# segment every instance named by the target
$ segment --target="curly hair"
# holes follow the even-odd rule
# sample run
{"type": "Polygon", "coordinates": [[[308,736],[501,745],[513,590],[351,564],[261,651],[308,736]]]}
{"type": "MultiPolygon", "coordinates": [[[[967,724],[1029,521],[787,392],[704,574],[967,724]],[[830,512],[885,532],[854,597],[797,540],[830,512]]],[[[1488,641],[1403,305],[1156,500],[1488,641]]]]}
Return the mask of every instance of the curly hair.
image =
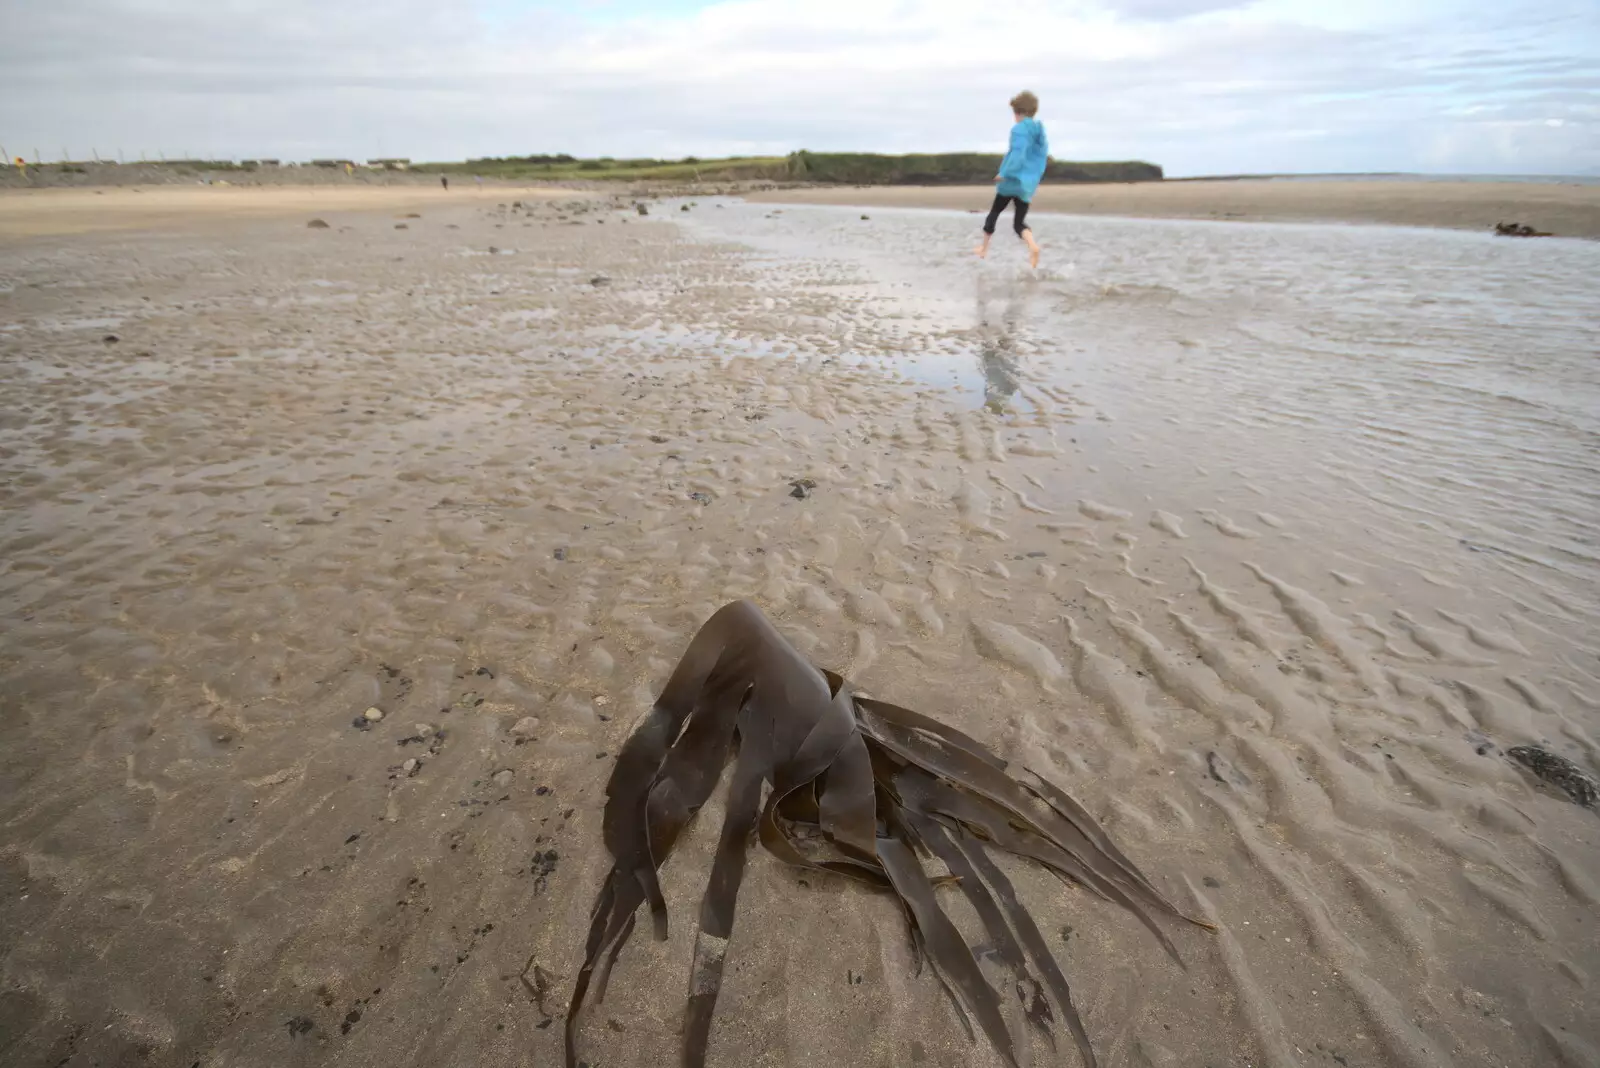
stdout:
{"type": "Polygon", "coordinates": [[[1035,117],[1039,107],[1038,97],[1031,91],[1024,90],[1010,100],[1010,105],[1014,113],[1030,117],[1035,117]]]}

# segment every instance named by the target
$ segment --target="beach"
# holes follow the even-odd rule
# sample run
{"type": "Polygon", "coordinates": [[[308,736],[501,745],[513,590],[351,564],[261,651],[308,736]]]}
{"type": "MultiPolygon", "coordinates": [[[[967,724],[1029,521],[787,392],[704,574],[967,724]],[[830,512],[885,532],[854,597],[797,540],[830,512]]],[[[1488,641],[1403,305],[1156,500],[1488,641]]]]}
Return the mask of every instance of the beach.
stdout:
{"type": "MultiPolygon", "coordinates": [[[[1566,237],[1600,238],[1600,183],[1420,180],[1215,179],[1113,184],[1047,184],[1039,188],[1031,208],[1036,212],[1132,217],[1297,222],[1352,222],[1490,231],[1499,223],[1517,223],[1566,237]]],[[[796,203],[986,211],[993,191],[986,187],[840,187],[754,193],[752,199],[772,203],[796,203]]]]}
{"type": "MultiPolygon", "coordinates": [[[[1530,185],[1511,200],[1408,188],[1363,206],[1240,182],[1041,190],[1038,273],[1004,231],[986,263],[971,257],[977,190],[848,190],[672,200],[567,190],[91,190],[0,195],[0,1064],[261,1066],[555,1065],[595,893],[611,862],[600,836],[607,775],[699,625],[728,600],[751,598],[803,654],[875,696],[944,720],[1072,792],[1165,895],[1218,930],[1167,925],[1183,968],[1126,912],[1020,862],[1005,865],[1062,963],[1102,1066],[1594,1066],[1600,818],[1511,754],[1530,745],[1600,775],[1600,382],[1594,241],[1495,239],[1494,220],[1596,237],[1594,193],[1530,185]]],[[[933,975],[917,971],[894,901],[839,877],[798,871],[752,849],[711,1042],[711,1065],[1002,1065],[992,1048],[969,1040],[933,975]]],[[[657,943],[643,921],[583,1028],[579,1055],[593,1068],[675,1064],[699,903],[725,808],[715,793],[662,873],[672,927],[657,943]]],[[[1033,1039],[1031,1065],[1073,1067],[1077,1051],[1033,1039]]]]}

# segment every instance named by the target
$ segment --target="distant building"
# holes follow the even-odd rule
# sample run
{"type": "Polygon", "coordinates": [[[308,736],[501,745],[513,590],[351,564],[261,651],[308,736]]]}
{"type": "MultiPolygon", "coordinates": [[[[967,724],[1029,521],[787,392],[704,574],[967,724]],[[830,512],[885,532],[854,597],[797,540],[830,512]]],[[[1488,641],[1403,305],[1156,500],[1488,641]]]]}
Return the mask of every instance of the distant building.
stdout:
{"type": "Polygon", "coordinates": [[[353,161],[342,159],[314,159],[309,161],[309,165],[328,169],[336,169],[348,166],[353,166],[353,161]]]}
{"type": "Polygon", "coordinates": [[[405,171],[409,169],[410,163],[409,158],[382,158],[367,160],[367,166],[373,168],[394,171],[405,171]]]}
{"type": "Polygon", "coordinates": [[[280,166],[281,161],[277,159],[247,159],[242,161],[241,165],[247,168],[270,168],[280,166]]]}

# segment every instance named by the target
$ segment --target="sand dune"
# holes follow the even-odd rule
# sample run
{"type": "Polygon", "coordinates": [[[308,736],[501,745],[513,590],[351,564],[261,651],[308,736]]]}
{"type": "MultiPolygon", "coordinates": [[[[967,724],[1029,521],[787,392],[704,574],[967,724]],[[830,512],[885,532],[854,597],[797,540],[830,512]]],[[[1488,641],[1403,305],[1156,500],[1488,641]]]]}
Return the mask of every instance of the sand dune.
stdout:
{"type": "MultiPolygon", "coordinates": [[[[800,650],[873,694],[940,716],[1072,789],[1164,893],[1223,929],[1175,931],[1183,972],[1126,913],[1018,864],[1011,873],[1066,967],[1102,1065],[1592,1065],[1600,822],[1505,755],[1530,742],[1600,771],[1595,332],[1587,289],[1597,246],[1335,228],[1309,230],[1083,220],[1071,255],[1046,235],[1047,271],[1027,277],[1007,244],[982,268],[967,258],[969,217],[931,214],[862,223],[857,212],[731,204],[639,216],[605,200],[551,200],[519,212],[492,202],[416,202],[417,219],[353,210],[312,231],[292,212],[170,234],[94,233],[11,241],[0,269],[0,1058],[6,1065],[554,1065],[593,893],[610,864],[598,835],[610,761],[700,623],[728,599],[753,597],[800,650]]],[[[998,1065],[992,1050],[969,1043],[930,974],[914,975],[902,917],[888,899],[753,856],[710,1050],[713,1065],[998,1065]]],[[[672,937],[633,939],[583,1037],[588,1064],[636,1068],[673,1062],[698,898],[722,813],[714,800],[663,874],[672,937]]],[[[1074,1066],[1075,1051],[1034,1046],[1034,1065],[1074,1066]]]]}

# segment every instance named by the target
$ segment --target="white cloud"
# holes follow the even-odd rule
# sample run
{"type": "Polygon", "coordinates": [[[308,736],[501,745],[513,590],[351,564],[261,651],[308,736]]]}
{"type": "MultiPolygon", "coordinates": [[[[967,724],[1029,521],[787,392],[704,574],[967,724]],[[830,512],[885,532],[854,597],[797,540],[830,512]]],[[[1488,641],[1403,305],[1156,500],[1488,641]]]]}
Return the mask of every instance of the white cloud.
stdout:
{"type": "Polygon", "coordinates": [[[1420,169],[1566,173],[1600,168],[1600,16],[1590,0],[1534,0],[1519,7],[1478,0],[1419,0],[1406,6],[1369,0],[1090,0],[976,5],[967,0],[736,0],[681,14],[632,16],[603,7],[525,8],[412,0],[280,0],[0,0],[0,140],[12,152],[115,151],[226,156],[405,155],[423,159],[554,151],[622,156],[782,152],[797,148],[897,151],[996,148],[1005,136],[1007,98],[1025,85],[1039,92],[1056,155],[1066,158],[1146,158],[1176,173],[1420,169]]]}

